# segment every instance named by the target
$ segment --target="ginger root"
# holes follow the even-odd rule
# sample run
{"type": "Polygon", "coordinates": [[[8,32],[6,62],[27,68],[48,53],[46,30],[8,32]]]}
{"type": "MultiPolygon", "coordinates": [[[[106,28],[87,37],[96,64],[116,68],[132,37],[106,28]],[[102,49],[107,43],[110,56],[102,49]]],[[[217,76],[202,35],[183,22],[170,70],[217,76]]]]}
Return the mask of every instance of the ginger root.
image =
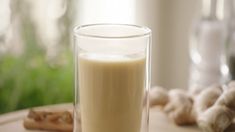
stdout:
{"type": "Polygon", "coordinates": [[[155,105],[159,106],[163,106],[163,107],[168,103],[169,99],[167,90],[163,89],[165,88],[160,87],[156,87],[158,86],[151,88],[150,91],[149,95],[150,103],[150,107],[155,105]]]}
{"type": "Polygon", "coordinates": [[[171,119],[178,125],[185,125],[194,124],[195,122],[195,117],[192,112],[193,106],[193,100],[189,97],[185,91],[177,89],[174,89],[170,91],[168,95],[169,95],[169,103],[164,107],[164,111],[169,117],[171,119]]]}
{"type": "Polygon", "coordinates": [[[228,107],[230,109],[235,111],[235,88],[233,88],[231,89],[225,90],[224,92],[220,97],[215,104],[215,105],[219,105],[228,107]]]}
{"type": "Polygon", "coordinates": [[[214,106],[213,106],[201,114],[199,116],[197,121],[198,125],[203,131],[208,132],[224,132],[225,129],[232,123],[234,116],[234,115],[233,111],[228,108],[224,106],[220,106],[216,105],[214,106]]]}
{"type": "Polygon", "coordinates": [[[191,91],[187,92],[183,90],[175,89],[171,90],[167,93],[163,88],[156,87],[150,91],[150,102],[151,106],[158,105],[163,107],[163,112],[165,112],[168,116],[171,119],[178,125],[189,125],[197,123],[199,127],[203,130],[207,132],[222,132],[228,129],[235,128],[231,126],[235,118],[235,81],[231,81],[227,86],[216,85],[212,85],[207,88],[195,87],[195,89],[191,91]]]}
{"type": "Polygon", "coordinates": [[[66,111],[62,111],[58,112],[40,111],[30,110],[28,115],[26,119],[25,118],[23,124],[26,129],[36,130],[34,129],[45,130],[62,131],[73,131],[73,117],[72,112],[66,111]]]}
{"type": "Polygon", "coordinates": [[[222,93],[222,89],[220,85],[213,85],[200,92],[194,99],[194,111],[196,116],[200,115],[202,113],[207,109],[213,105],[220,96],[222,93]]]}
{"type": "Polygon", "coordinates": [[[200,128],[201,128],[207,132],[222,132],[228,127],[231,125],[235,116],[235,87],[233,87],[230,85],[229,84],[229,88],[223,91],[222,95],[220,96],[213,106],[209,108],[200,114],[198,116],[197,122],[200,128]]]}

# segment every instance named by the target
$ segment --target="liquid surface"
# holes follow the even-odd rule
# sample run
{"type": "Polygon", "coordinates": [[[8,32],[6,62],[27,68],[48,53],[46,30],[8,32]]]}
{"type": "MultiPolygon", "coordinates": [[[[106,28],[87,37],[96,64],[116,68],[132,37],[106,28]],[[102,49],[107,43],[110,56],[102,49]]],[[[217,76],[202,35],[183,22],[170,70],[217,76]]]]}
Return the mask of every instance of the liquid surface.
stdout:
{"type": "Polygon", "coordinates": [[[82,128],[82,132],[140,132],[141,124],[142,111],[145,82],[145,65],[146,61],[145,57],[136,57],[136,58],[112,56],[107,57],[101,56],[91,56],[81,55],[78,62],[79,72],[79,79],[80,99],[82,128]]]}

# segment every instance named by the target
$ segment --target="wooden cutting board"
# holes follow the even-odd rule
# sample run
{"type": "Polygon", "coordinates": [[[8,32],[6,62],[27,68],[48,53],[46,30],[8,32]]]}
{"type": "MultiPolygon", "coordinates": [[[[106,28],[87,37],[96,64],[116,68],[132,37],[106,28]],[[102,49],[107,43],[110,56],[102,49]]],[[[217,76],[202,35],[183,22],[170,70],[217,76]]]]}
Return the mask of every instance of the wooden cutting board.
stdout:
{"type": "MultiPolygon", "coordinates": [[[[181,127],[177,126],[170,121],[166,116],[166,115],[161,112],[156,108],[152,108],[150,111],[150,127],[149,132],[202,132],[195,126],[185,127],[181,127]]],[[[19,111],[6,114],[2,115],[0,115],[0,132],[44,132],[46,131],[42,131],[28,130],[24,129],[23,125],[23,120],[26,116],[28,112],[28,110],[21,110],[23,111],[19,111]]],[[[57,110],[72,109],[72,104],[60,104],[58,105],[40,107],[34,109],[41,110],[51,110],[55,109],[57,110]]]]}

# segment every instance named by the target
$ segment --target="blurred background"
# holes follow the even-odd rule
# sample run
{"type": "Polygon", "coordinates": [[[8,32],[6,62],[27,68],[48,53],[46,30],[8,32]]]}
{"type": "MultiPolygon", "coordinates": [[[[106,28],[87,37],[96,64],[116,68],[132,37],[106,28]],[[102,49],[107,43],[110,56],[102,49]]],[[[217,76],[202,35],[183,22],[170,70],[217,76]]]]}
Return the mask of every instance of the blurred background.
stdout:
{"type": "Polygon", "coordinates": [[[188,50],[190,29],[195,18],[199,15],[201,2],[196,0],[108,0],[41,0],[0,0],[0,114],[29,107],[73,101],[73,83],[72,30],[75,25],[98,23],[125,23],[143,25],[150,27],[153,32],[152,61],[152,85],[158,85],[169,88],[188,88],[189,66],[190,61],[188,50]]]}

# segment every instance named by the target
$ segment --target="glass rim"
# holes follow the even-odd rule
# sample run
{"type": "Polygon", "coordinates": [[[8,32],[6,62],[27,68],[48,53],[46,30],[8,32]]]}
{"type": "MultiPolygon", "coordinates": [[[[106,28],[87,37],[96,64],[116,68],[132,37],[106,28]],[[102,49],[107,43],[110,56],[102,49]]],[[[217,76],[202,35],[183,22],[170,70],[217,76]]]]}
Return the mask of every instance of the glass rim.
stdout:
{"type": "Polygon", "coordinates": [[[74,36],[78,37],[79,36],[87,37],[92,38],[110,39],[120,39],[131,38],[135,38],[147,36],[151,36],[151,34],[152,30],[145,26],[141,26],[132,24],[124,24],[108,23],[99,23],[97,24],[92,24],[80,25],[76,26],[73,28],[73,32],[74,36]],[[90,27],[101,26],[111,26],[109,25],[120,26],[127,27],[131,27],[141,30],[145,31],[142,33],[140,33],[132,35],[121,35],[111,36],[101,35],[97,35],[86,33],[79,32],[81,29],[90,27]]]}

